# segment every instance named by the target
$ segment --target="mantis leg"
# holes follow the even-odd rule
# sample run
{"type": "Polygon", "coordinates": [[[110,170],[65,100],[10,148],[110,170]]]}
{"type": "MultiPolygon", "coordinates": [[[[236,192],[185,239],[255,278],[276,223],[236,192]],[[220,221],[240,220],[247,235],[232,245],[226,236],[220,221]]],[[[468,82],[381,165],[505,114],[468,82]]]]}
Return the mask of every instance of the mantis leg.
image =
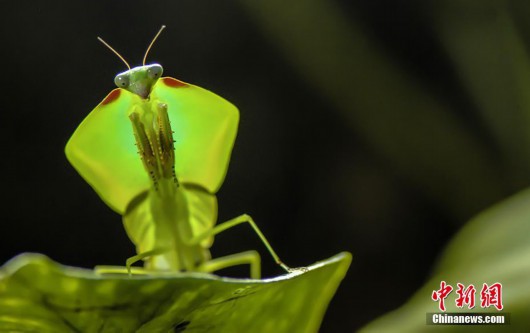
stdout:
{"type": "Polygon", "coordinates": [[[244,264],[250,264],[250,277],[253,279],[260,279],[261,275],[261,261],[259,253],[256,251],[251,250],[235,254],[213,259],[209,261],[203,263],[196,269],[201,272],[206,272],[210,273],[221,269],[233,266],[244,264]]]}
{"type": "Polygon", "coordinates": [[[140,267],[130,267],[129,271],[125,267],[121,266],[120,266],[99,265],[94,267],[94,269],[95,273],[100,274],[125,274],[132,275],[130,274],[139,275],[144,275],[152,273],[152,272],[140,267]]]}
{"type": "Polygon", "coordinates": [[[149,257],[166,253],[169,250],[166,248],[159,248],[153,250],[147,251],[136,255],[127,259],[126,262],[126,269],[129,275],[131,275],[131,269],[133,264],[146,258],[149,257]]]}
{"type": "Polygon", "coordinates": [[[295,271],[283,263],[263,234],[251,217],[246,214],[240,216],[220,224],[216,225],[213,229],[209,230],[202,234],[197,235],[187,242],[189,245],[193,245],[198,244],[203,240],[209,237],[213,236],[233,227],[243,223],[249,223],[250,225],[259,237],[277,264],[289,273],[295,271]]]}
{"type": "Polygon", "coordinates": [[[133,274],[146,274],[149,272],[143,268],[135,267],[131,267],[135,263],[149,257],[165,253],[169,250],[165,248],[160,248],[152,250],[142,253],[141,253],[127,259],[126,261],[126,265],[125,269],[119,266],[96,266],[95,271],[100,274],[114,274],[127,272],[130,277],[133,274]]]}

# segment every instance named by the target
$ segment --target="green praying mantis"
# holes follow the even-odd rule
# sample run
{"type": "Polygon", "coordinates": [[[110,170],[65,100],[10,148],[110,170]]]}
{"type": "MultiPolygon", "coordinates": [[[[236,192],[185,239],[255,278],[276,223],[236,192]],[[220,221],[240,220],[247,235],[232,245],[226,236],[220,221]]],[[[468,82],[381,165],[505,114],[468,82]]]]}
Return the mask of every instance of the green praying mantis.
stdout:
{"type": "Polygon", "coordinates": [[[102,39],[97,37],[126,64],[129,70],[117,75],[114,82],[119,87],[112,90],[94,110],[83,120],[67,143],[65,150],[67,158],[77,171],[93,188],[107,205],[122,216],[127,234],[136,247],[137,255],[126,260],[126,269],[131,274],[131,266],[140,260],[144,261],[145,271],[188,271],[211,272],[235,265],[250,264],[250,278],[261,278],[261,264],[259,254],[255,251],[248,251],[212,260],[209,249],[215,235],[242,223],[248,223],[260,238],[278,265],[288,272],[294,271],[283,263],[250,216],[243,215],[217,225],[217,202],[215,194],[223,183],[237,132],[239,117],[238,109],[228,101],[205,89],[168,77],[162,77],[163,67],[158,64],[146,65],[146,58],[153,44],[166,26],[162,26],[150,44],[144,56],[142,66],[131,68],[124,58],[102,39]]]}

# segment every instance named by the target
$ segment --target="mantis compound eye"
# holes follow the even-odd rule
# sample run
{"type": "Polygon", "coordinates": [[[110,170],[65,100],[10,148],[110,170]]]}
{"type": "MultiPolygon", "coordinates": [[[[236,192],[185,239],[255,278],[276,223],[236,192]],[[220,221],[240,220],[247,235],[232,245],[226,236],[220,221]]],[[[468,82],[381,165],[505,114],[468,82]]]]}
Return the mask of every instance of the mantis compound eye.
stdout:
{"type": "Polygon", "coordinates": [[[129,76],[126,74],[119,74],[121,75],[117,75],[114,80],[116,86],[120,88],[127,88],[129,85],[129,76]]]}
{"type": "Polygon", "coordinates": [[[148,68],[147,73],[148,77],[152,79],[157,79],[161,77],[163,72],[163,69],[161,65],[155,64],[153,65],[152,65],[148,68]]]}

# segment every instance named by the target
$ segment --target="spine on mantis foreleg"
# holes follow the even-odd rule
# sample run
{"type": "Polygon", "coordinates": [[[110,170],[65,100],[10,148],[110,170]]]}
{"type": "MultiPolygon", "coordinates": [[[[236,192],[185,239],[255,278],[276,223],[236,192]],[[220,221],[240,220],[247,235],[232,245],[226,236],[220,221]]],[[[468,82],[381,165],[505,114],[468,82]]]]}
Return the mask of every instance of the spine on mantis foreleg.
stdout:
{"type": "Polygon", "coordinates": [[[175,160],[173,135],[167,111],[167,105],[163,103],[145,103],[133,109],[129,116],[131,121],[137,147],[145,169],[148,173],[152,180],[157,191],[160,179],[172,179],[174,183],[178,184],[174,169],[175,160]]]}
{"type": "Polygon", "coordinates": [[[162,168],[162,176],[165,178],[172,178],[174,182],[178,185],[178,181],[175,173],[175,169],[174,162],[175,164],[174,144],[173,133],[169,119],[167,111],[167,105],[162,103],[157,103],[158,109],[157,119],[158,127],[158,136],[157,136],[160,149],[161,164],[166,166],[162,168]]]}
{"type": "Polygon", "coordinates": [[[129,115],[129,119],[131,120],[133,131],[135,137],[137,149],[140,156],[143,164],[153,183],[155,190],[158,186],[158,182],[157,171],[156,159],[154,151],[154,147],[152,146],[143,123],[140,119],[140,113],[135,111],[129,115]]]}

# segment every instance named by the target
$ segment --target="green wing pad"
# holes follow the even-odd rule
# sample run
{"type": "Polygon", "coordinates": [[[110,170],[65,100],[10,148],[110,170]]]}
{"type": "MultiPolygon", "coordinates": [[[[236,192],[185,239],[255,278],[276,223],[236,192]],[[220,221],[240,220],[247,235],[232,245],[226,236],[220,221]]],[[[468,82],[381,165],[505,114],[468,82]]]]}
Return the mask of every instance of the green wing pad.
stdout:
{"type": "MultiPolygon", "coordinates": [[[[178,226],[184,224],[191,226],[192,236],[197,236],[211,229],[215,223],[217,218],[217,201],[215,195],[210,194],[203,189],[193,185],[181,184],[178,191],[183,191],[186,207],[180,205],[176,208],[186,212],[185,219],[180,221],[175,218],[174,225],[178,226]]],[[[123,218],[125,228],[130,239],[137,247],[137,252],[141,253],[153,250],[155,245],[155,234],[156,222],[152,211],[151,196],[155,193],[146,191],[137,196],[128,207],[123,218]]],[[[206,248],[210,247],[213,241],[213,237],[203,241],[201,245],[206,248]]],[[[172,237],[178,237],[181,235],[172,235],[172,237]]],[[[168,202],[169,205],[174,202],[168,202]]]]}
{"type": "Polygon", "coordinates": [[[149,191],[145,191],[133,199],[129,205],[123,216],[124,227],[128,236],[136,246],[136,250],[138,254],[147,252],[153,250],[155,247],[155,223],[152,215],[149,197],[149,191]]]}
{"type": "Polygon", "coordinates": [[[226,174],[231,153],[235,140],[239,118],[239,113],[236,107],[229,102],[208,90],[167,77],[159,80],[152,90],[151,101],[164,103],[168,104],[168,112],[175,143],[175,169],[177,177],[180,182],[197,184],[203,187],[211,193],[215,193],[221,185],[226,174]]]}
{"type": "Polygon", "coordinates": [[[72,165],[110,207],[120,214],[124,212],[127,205],[134,197],[149,187],[149,179],[143,168],[136,146],[131,124],[128,118],[128,112],[134,105],[142,103],[141,99],[136,95],[122,89],[115,89],[86,117],[76,130],[68,142],[65,149],[66,155],[72,165]]]}
{"type": "MultiPolygon", "coordinates": [[[[188,222],[191,226],[193,237],[196,237],[212,229],[216,222],[217,218],[217,201],[216,196],[209,193],[199,187],[195,186],[185,185],[186,189],[186,194],[185,196],[187,204],[188,218],[188,222]]],[[[210,248],[213,242],[213,236],[202,241],[200,245],[204,248],[210,248]]]]}

